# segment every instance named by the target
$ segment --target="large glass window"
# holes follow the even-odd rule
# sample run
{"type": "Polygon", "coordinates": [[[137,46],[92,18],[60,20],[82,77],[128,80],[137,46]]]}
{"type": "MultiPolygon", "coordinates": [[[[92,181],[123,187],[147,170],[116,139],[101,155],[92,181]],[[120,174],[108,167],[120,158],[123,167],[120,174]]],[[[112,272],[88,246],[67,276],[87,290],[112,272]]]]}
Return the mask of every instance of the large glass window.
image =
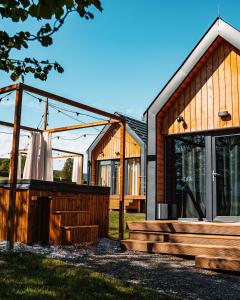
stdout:
{"type": "Polygon", "coordinates": [[[101,161],[98,163],[97,182],[99,186],[111,187],[111,161],[101,161]]]}
{"type": "Polygon", "coordinates": [[[120,184],[120,164],[119,160],[110,160],[106,161],[100,161],[98,162],[97,173],[97,182],[99,186],[106,186],[111,188],[111,191],[110,191],[112,195],[117,195],[119,194],[120,184]]]}
{"type": "Polygon", "coordinates": [[[130,195],[139,195],[141,194],[140,189],[141,183],[140,185],[141,180],[140,173],[140,159],[138,158],[134,158],[132,159],[128,159],[127,162],[127,194],[130,195]]]}
{"type": "Polygon", "coordinates": [[[176,203],[178,208],[178,217],[183,218],[197,218],[201,219],[206,217],[206,159],[205,136],[203,135],[170,137],[166,139],[166,195],[168,198],[168,202],[176,203]]]}

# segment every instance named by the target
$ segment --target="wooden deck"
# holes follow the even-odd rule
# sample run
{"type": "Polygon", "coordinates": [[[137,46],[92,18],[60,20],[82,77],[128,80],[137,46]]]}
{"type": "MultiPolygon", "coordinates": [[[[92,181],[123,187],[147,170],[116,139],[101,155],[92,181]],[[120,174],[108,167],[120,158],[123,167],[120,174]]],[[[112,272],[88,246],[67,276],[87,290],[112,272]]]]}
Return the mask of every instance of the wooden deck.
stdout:
{"type": "MultiPolygon", "coordinates": [[[[124,211],[127,212],[139,212],[144,213],[145,211],[146,196],[144,195],[140,195],[136,196],[126,195],[124,201],[124,211]]],[[[119,196],[117,195],[110,195],[110,204],[109,206],[110,210],[119,210],[119,196]]]]}
{"type": "Polygon", "coordinates": [[[188,256],[195,257],[195,261],[196,267],[212,269],[235,271],[240,271],[240,223],[225,223],[203,222],[160,221],[142,221],[140,222],[128,222],[129,234],[129,239],[122,241],[122,245],[129,250],[156,253],[188,256]]]}

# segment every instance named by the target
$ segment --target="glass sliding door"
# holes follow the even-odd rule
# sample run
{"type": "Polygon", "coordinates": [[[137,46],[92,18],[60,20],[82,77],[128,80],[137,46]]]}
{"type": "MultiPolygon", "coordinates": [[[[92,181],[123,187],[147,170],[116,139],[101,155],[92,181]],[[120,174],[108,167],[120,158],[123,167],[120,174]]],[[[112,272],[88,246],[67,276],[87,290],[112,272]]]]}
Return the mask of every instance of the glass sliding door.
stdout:
{"type": "Polygon", "coordinates": [[[213,138],[213,169],[212,173],[213,189],[213,211],[215,219],[230,220],[234,220],[239,218],[240,214],[240,135],[227,135],[223,136],[217,136],[213,138]]]}
{"type": "Polygon", "coordinates": [[[206,218],[210,221],[240,221],[240,134],[217,134],[206,133],[204,134],[188,135],[169,137],[166,138],[166,165],[165,172],[166,184],[165,188],[166,192],[166,203],[177,203],[178,218],[186,218],[202,220],[206,218]]]}
{"type": "Polygon", "coordinates": [[[203,219],[206,217],[206,158],[205,135],[190,135],[188,136],[182,136],[167,138],[166,151],[166,195],[169,199],[171,203],[177,203],[178,218],[203,219]]]}

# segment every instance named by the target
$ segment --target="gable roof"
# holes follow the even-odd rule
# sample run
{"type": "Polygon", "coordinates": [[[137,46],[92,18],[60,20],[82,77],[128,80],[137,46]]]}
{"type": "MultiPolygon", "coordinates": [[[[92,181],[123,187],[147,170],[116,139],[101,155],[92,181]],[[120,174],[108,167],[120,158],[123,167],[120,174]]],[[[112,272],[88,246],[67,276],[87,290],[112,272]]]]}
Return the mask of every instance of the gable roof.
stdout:
{"type": "MultiPolygon", "coordinates": [[[[147,124],[143,121],[137,120],[128,116],[124,115],[120,113],[114,113],[117,115],[125,119],[126,125],[126,129],[133,137],[136,141],[140,143],[141,146],[146,144],[147,142],[147,124]]],[[[105,125],[101,131],[89,147],[87,151],[88,153],[92,151],[97,145],[111,126],[113,124],[107,124],[109,125],[105,125]]]]}
{"type": "Polygon", "coordinates": [[[185,60],[175,73],[166,84],[159,93],[144,113],[144,117],[149,112],[155,115],[160,111],[174,93],[187,77],[196,65],[201,58],[207,51],[209,48],[218,37],[221,37],[228,42],[238,49],[240,49],[240,32],[236,29],[224,21],[220,18],[217,18],[210,27],[185,60]]]}

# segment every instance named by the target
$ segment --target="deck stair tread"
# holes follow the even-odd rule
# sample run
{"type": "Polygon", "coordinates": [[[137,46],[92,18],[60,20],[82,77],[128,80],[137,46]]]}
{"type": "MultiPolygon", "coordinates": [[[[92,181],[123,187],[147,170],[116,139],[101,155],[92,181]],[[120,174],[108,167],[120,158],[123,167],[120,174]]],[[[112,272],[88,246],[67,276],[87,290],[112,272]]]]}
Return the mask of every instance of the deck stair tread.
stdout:
{"type": "Polygon", "coordinates": [[[215,235],[184,233],[167,233],[163,232],[135,231],[130,231],[129,234],[129,239],[136,240],[148,241],[163,242],[180,243],[199,244],[207,244],[227,246],[233,246],[240,247],[240,236],[235,236],[215,235]]]}
{"type": "Polygon", "coordinates": [[[121,242],[122,244],[127,250],[174,255],[188,256],[195,257],[195,265],[200,268],[236,271],[240,272],[240,223],[201,222],[195,222],[172,220],[161,220],[157,221],[142,221],[128,222],[127,224],[129,231],[129,239],[121,242]]]}
{"type": "Polygon", "coordinates": [[[240,247],[225,246],[215,245],[191,244],[183,243],[176,243],[160,242],[146,241],[132,240],[123,240],[121,245],[124,245],[127,250],[140,251],[154,253],[170,254],[174,255],[197,256],[201,255],[220,256],[224,256],[233,257],[237,258],[240,257],[240,247]]]}
{"type": "Polygon", "coordinates": [[[240,258],[225,257],[219,256],[213,256],[201,255],[195,257],[195,266],[199,268],[209,269],[224,270],[231,271],[235,271],[239,272],[240,270],[240,258]]]}
{"type": "Polygon", "coordinates": [[[127,222],[128,229],[131,231],[156,232],[174,233],[193,234],[219,235],[232,236],[240,236],[240,223],[233,223],[201,222],[182,222],[175,220],[171,221],[131,221],[127,222]]]}
{"type": "Polygon", "coordinates": [[[236,235],[236,236],[223,235],[211,234],[201,234],[195,233],[197,234],[187,233],[175,233],[165,232],[147,231],[139,231],[135,230],[133,231],[129,231],[129,233],[149,234],[160,235],[166,235],[177,236],[200,237],[206,237],[211,239],[222,237],[226,239],[239,239],[240,241],[240,236],[236,235]]]}

